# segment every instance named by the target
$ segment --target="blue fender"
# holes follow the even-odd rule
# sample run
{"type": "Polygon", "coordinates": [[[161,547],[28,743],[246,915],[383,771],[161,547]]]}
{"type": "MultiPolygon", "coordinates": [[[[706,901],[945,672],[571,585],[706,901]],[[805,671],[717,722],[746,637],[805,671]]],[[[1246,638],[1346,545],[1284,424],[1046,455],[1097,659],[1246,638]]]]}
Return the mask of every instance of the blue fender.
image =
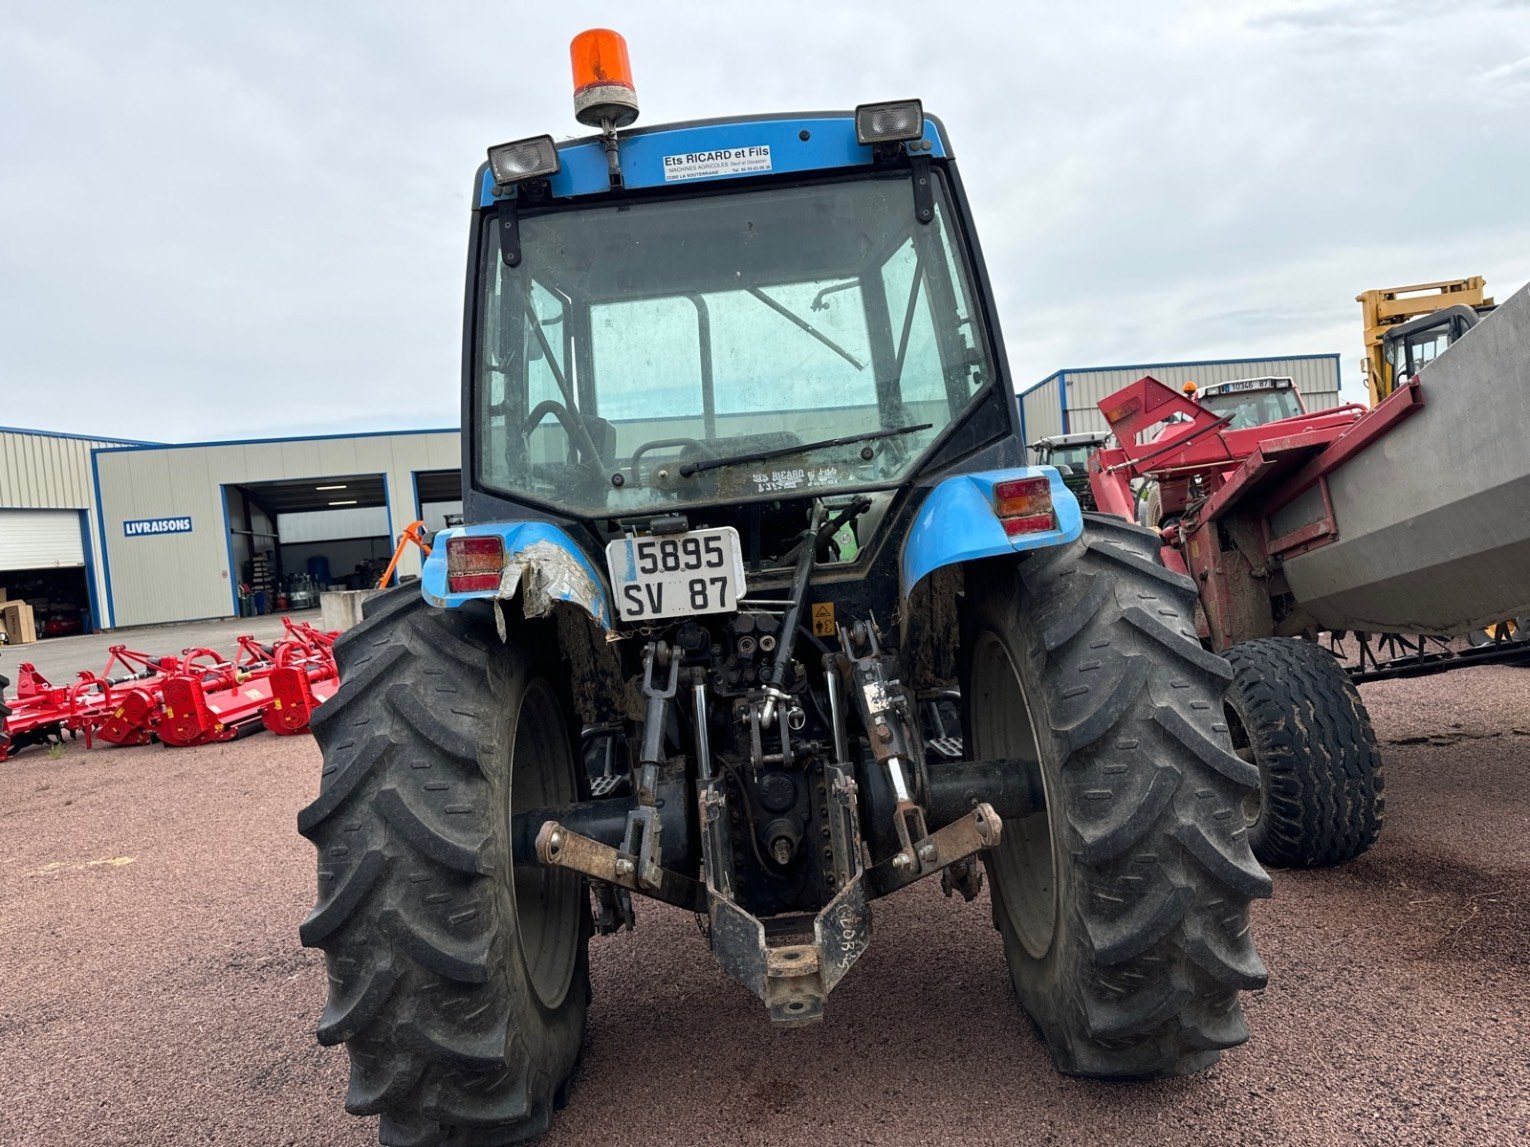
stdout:
{"type": "Polygon", "coordinates": [[[421,586],[424,599],[434,606],[450,609],[474,599],[511,599],[520,591],[526,616],[545,616],[555,602],[566,601],[582,607],[604,630],[612,627],[611,595],[603,574],[570,535],[560,527],[539,520],[469,525],[440,531],[432,542],[432,551],[423,564],[421,586]],[[448,592],[446,542],[456,536],[501,536],[505,546],[505,564],[499,588],[463,593],[448,592]]]}
{"type": "Polygon", "coordinates": [[[917,511],[901,552],[900,589],[905,599],[922,578],[942,567],[971,560],[1021,552],[1068,543],[1082,536],[1082,515],[1076,496],[1067,489],[1055,467],[1039,466],[980,472],[947,478],[937,485],[917,511]],[[1006,534],[994,507],[993,486],[1004,481],[1041,476],[1048,478],[1057,529],[1012,537],[1006,534]]]}

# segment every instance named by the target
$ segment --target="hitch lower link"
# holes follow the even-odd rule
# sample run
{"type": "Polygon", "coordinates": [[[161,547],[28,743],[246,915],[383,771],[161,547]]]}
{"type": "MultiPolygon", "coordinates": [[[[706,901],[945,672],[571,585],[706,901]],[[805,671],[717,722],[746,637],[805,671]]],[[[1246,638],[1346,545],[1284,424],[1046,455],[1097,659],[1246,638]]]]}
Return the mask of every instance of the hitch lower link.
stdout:
{"type": "Polygon", "coordinates": [[[706,891],[698,881],[662,866],[663,828],[658,796],[660,771],[663,766],[662,739],[670,705],[677,694],[681,667],[679,652],[658,641],[644,650],[643,693],[647,699],[642,750],[638,769],[636,799],[626,818],[621,847],[617,848],[582,834],[554,820],[545,821],[536,836],[536,857],[542,865],[568,868],[600,881],[698,912],[706,910],[706,891]],[[667,671],[663,685],[655,681],[656,670],[667,671]]]}
{"type": "MultiPolygon", "coordinates": [[[[900,849],[867,873],[868,892],[876,898],[963,861],[1000,843],[1002,821],[990,803],[978,802],[966,814],[932,833],[927,828],[924,808],[912,798],[909,770],[924,776],[923,758],[907,695],[901,683],[890,675],[896,660],[881,652],[874,626],[861,622],[848,629],[841,627],[841,644],[845,650],[864,650],[859,656],[839,661],[849,679],[850,691],[868,736],[873,755],[886,771],[894,798],[893,823],[900,849]]],[[[977,892],[978,869],[969,863],[959,884],[969,901],[977,892]]]]}

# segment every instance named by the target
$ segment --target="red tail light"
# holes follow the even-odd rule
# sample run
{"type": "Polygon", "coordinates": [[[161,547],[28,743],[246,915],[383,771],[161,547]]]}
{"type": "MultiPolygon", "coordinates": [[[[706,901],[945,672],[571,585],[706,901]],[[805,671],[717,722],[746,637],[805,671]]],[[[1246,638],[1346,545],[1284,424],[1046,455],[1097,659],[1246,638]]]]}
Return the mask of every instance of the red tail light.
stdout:
{"type": "Polygon", "coordinates": [[[993,490],[995,510],[1007,535],[1011,536],[1048,531],[1055,528],[1049,478],[1040,476],[996,483],[993,490]]]}
{"type": "Polygon", "coordinates": [[[457,536],[447,540],[447,580],[449,592],[458,593],[497,589],[500,583],[504,559],[504,540],[497,536],[457,536]]]}

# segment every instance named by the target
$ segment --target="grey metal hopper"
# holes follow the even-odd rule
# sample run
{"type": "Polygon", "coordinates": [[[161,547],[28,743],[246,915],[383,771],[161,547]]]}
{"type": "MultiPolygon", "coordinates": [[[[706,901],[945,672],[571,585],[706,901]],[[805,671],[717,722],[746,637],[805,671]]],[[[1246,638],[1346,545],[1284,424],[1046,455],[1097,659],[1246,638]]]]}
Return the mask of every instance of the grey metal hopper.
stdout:
{"type": "MultiPolygon", "coordinates": [[[[1501,620],[1530,616],[1530,286],[1521,289],[1419,373],[1424,407],[1332,474],[1328,483],[1339,540],[1283,562],[1290,589],[1305,611],[1328,629],[1454,634],[1501,620]]],[[[1272,517],[1272,531],[1282,534],[1321,517],[1320,491],[1315,488],[1272,517]]]]}

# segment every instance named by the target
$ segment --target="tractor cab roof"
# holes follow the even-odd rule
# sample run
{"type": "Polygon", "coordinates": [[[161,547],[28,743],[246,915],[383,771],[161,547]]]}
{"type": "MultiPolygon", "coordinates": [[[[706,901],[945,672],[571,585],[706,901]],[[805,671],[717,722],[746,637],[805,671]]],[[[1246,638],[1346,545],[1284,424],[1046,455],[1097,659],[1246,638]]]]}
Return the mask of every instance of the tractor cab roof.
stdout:
{"type": "MultiPolygon", "coordinates": [[[[814,173],[872,167],[874,145],[858,143],[854,112],[836,111],[734,117],[686,122],[621,131],[616,138],[625,190],[668,188],[773,175],[814,173]]],[[[572,199],[611,191],[607,156],[601,135],[557,142],[559,170],[546,180],[552,199],[572,199]]],[[[945,130],[937,117],[924,116],[922,138],[905,145],[909,153],[942,160],[951,157],[945,130]]],[[[488,207],[511,192],[509,188],[497,187],[487,161],[478,169],[474,190],[478,207],[488,207]]]]}

